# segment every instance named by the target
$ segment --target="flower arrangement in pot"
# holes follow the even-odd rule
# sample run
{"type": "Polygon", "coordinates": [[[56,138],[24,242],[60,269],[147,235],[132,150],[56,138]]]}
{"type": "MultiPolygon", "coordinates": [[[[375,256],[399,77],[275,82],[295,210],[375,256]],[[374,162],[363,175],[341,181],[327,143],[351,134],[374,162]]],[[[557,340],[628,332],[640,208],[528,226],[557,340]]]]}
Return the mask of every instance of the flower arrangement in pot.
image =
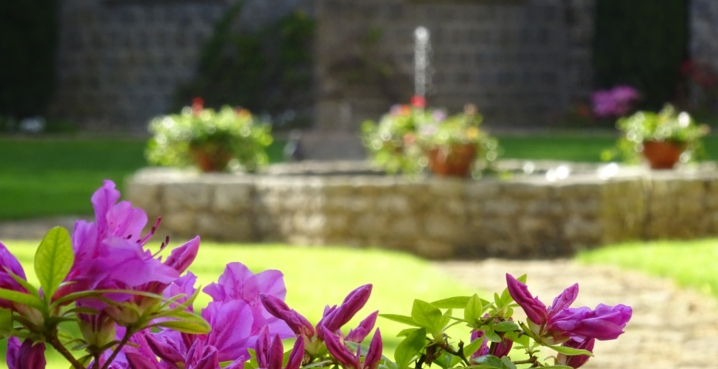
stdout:
{"type": "Polygon", "coordinates": [[[497,141],[479,127],[483,119],[474,106],[469,104],[464,107],[464,112],[430,122],[424,122],[417,131],[416,141],[426,154],[427,164],[432,173],[442,176],[463,177],[469,176],[473,169],[483,169],[497,158],[497,141]]]}
{"type": "Polygon", "coordinates": [[[153,164],[182,167],[196,165],[202,172],[216,172],[229,171],[233,160],[247,172],[254,172],[269,161],[265,150],[272,142],[271,128],[269,124],[260,121],[246,109],[224,106],[218,111],[204,107],[201,98],[195,98],[192,107],[183,108],[180,114],[161,116],[153,118],[149,125],[149,130],[153,135],[148,143],[146,154],[148,161],[153,164]]]}
{"type": "MultiPolygon", "coordinates": [[[[696,124],[692,117],[686,112],[678,112],[672,105],[668,104],[658,113],[647,111],[639,111],[630,116],[622,118],[617,121],[617,127],[623,134],[617,143],[617,147],[626,162],[638,163],[643,157],[652,169],[671,169],[679,162],[685,162],[695,160],[702,153],[702,144],[700,138],[708,133],[708,126],[696,124]]],[[[606,158],[610,158],[610,154],[606,154],[606,158]]]]}
{"type": "Polygon", "coordinates": [[[416,174],[422,170],[421,161],[423,154],[420,148],[415,143],[416,134],[419,127],[446,117],[444,112],[440,110],[425,109],[425,99],[418,97],[414,97],[409,105],[393,105],[389,112],[383,115],[379,122],[365,121],[361,128],[363,142],[374,163],[389,173],[416,174]]]}
{"type": "Polygon", "coordinates": [[[448,116],[445,110],[427,108],[424,98],[414,96],[410,105],[396,105],[377,123],[368,120],[362,127],[364,143],[373,161],[390,173],[418,174],[427,168],[434,174],[440,176],[467,177],[473,172],[479,172],[498,158],[498,142],[479,127],[483,118],[473,105],[467,105],[463,113],[448,116]]]}

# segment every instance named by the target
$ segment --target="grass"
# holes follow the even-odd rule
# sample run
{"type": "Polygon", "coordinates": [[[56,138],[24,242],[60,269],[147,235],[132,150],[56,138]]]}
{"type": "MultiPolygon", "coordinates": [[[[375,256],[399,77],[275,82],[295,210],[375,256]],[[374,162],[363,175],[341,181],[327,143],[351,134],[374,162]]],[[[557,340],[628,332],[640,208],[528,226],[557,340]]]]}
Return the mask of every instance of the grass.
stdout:
{"type": "MultiPolygon", "coordinates": [[[[361,285],[368,283],[374,284],[371,299],[354,320],[346,326],[353,327],[370,312],[377,310],[384,313],[409,314],[414,298],[430,301],[458,295],[470,295],[477,292],[461,284],[441,272],[428,262],[409,255],[375,249],[316,248],[275,245],[248,245],[203,243],[198,256],[190,270],[198,276],[198,285],[205,286],[216,280],[223,271],[225,261],[240,261],[256,272],[269,269],[279,269],[284,273],[287,290],[287,303],[314,323],[318,322],[325,305],[339,304],[350,291],[361,285]]],[[[8,241],[4,242],[22,263],[30,281],[36,284],[32,267],[32,262],[37,242],[8,241]]],[[[393,358],[393,352],[399,341],[395,334],[406,327],[379,317],[377,324],[381,329],[385,344],[385,354],[393,358]]],[[[49,368],[67,368],[62,358],[53,352],[49,368]]],[[[203,307],[210,299],[202,294],[196,304],[203,307]]]]}
{"type": "Polygon", "coordinates": [[[615,245],[581,253],[577,256],[578,260],[587,263],[597,263],[617,265],[622,268],[644,272],[648,274],[673,280],[680,286],[693,288],[714,296],[718,299],[718,238],[692,241],[660,241],[644,243],[638,242],[615,245]]]}

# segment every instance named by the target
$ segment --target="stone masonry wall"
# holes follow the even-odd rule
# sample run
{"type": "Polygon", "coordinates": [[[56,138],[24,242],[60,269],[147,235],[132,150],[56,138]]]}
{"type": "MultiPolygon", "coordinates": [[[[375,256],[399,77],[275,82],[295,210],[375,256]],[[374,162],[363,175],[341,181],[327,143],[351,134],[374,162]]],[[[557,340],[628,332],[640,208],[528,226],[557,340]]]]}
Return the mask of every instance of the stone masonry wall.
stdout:
{"type": "Polygon", "coordinates": [[[430,104],[457,112],[467,103],[474,103],[485,116],[487,124],[498,126],[535,126],[547,123],[556,113],[564,111],[573,98],[587,96],[592,84],[591,45],[593,29],[593,0],[549,0],[452,2],[393,0],[317,0],[316,14],[319,29],[316,37],[316,67],[319,93],[317,124],[322,129],[356,127],[365,119],[378,119],[392,104],[407,103],[413,92],[414,29],[419,26],[427,27],[431,35],[431,68],[433,72],[429,98],[430,104]],[[378,37],[366,47],[360,47],[360,42],[373,34],[378,37]],[[375,63],[367,66],[366,60],[375,63]]]}
{"type": "MultiPolygon", "coordinates": [[[[413,92],[413,30],[423,24],[432,32],[433,105],[457,110],[469,102],[477,104],[487,117],[487,123],[498,125],[538,125],[555,112],[562,111],[573,97],[587,95],[591,83],[590,44],[593,25],[592,0],[536,0],[482,1],[448,4],[441,1],[384,0],[248,0],[240,26],[254,28],[298,7],[313,14],[318,23],[315,45],[317,95],[315,103],[316,129],[355,133],[363,119],[376,119],[393,104],[407,101],[413,92]],[[379,36],[376,41],[365,41],[373,36],[379,36]]],[[[50,109],[52,115],[68,118],[94,129],[144,132],[147,121],[155,115],[168,113],[176,86],[194,77],[202,46],[212,34],[214,25],[232,0],[63,0],[60,6],[60,33],[57,65],[58,88],[50,109]]]]}
{"type": "MultiPolygon", "coordinates": [[[[173,94],[177,86],[195,75],[202,47],[212,34],[214,26],[232,0],[62,0],[60,4],[60,31],[57,66],[58,76],[56,94],[50,108],[51,114],[73,120],[95,130],[115,130],[145,132],[148,121],[154,116],[170,112],[173,94]]],[[[304,0],[271,0],[271,8],[266,0],[246,0],[241,24],[251,29],[295,9],[304,0]]]]}
{"type": "Polygon", "coordinates": [[[594,175],[577,175],[558,182],[549,182],[541,176],[506,181],[492,180],[468,181],[434,178],[412,182],[401,177],[367,176],[256,176],[227,174],[199,175],[186,172],[153,169],[140,172],[128,180],[125,195],[135,205],[145,209],[151,219],[161,216],[163,221],[158,233],[186,238],[199,234],[205,239],[238,242],[282,242],[301,245],[341,245],[359,247],[379,247],[409,252],[431,259],[494,257],[519,258],[541,258],[571,255],[580,249],[632,240],[687,239],[718,235],[718,173],[645,173],[600,180],[594,175]]]}

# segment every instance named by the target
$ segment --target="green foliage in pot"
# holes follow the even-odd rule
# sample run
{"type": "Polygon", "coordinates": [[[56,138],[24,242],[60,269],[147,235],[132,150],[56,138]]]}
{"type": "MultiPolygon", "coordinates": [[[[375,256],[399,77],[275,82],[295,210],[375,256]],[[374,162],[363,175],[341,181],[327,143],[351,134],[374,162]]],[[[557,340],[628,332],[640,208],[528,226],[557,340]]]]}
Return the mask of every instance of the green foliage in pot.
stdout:
{"type": "Polygon", "coordinates": [[[647,111],[639,111],[630,116],[620,118],[615,125],[622,132],[622,136],[618,140],[615,148],[602,154],[603,160],[610,160],[617,157],[628,163],[636,163],[640,162],[644,142],[652,141],[663,142],[673,142],[685,148],[681,161],[687,161],[696,160],[701,158],[703,151],[702,143],[700,138],[708,133],[708,126],[696,123],[689,113],[677,111],[674,106],[667,104],[658,113],[647,111]]]}
{"type": "Polygon", "coordinates": [[[425,107],[425,99],[414,96],[410,105],[396,105],[377,122],[367,120],[362,126],[363,142],[369,153],[373,162],[390,173],[419,174],[428,164],[426,153],[437,148],[448,149],[456,145],[475,145],[478,153],[474,167],[476,174],[488,168],[498,157],[498,141],[480,128],[482,117],[472,105],[468,105],[463,113],[448,116],[445,110],[425,107]]]}
{"type": "MultiPolygon", "coordinates": [[[[203,108],[201,99],[196,99],[192,107],[184,107],[180,114],[161,116],[152,119],[149,125],[149,130],[153,135],[147,145],[146,156],[150,163],[159,165],[185,167],[194,164],[192,151],[203,150],[215,155],[230,155],[246,172],[254,172],[260,167],[268,162],[266,148],[272,143],[271,126],[258,120],[248,110],[226,106],[217,111],[203,108]]],[[[222,171],[228,170],[232,163],[225,163],[224,167],[216,169],[222,171]]]]}

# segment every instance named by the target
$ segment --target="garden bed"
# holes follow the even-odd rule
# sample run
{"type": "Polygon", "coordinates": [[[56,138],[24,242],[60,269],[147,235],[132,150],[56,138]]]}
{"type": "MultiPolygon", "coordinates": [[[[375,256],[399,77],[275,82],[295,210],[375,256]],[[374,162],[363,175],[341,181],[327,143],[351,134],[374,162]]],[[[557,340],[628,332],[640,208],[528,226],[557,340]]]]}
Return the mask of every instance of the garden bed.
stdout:
{"type": "Polygon", "coordinates": [[[667,171],[649,171],[643,168],[555,162],[504,161],[499,164],[506,170],[508,179],[489,178],[469,181],[431,177],[416,179],[382,175],[360,162],[282,164],[272,166],[259,175],[229,174],[207,174],[164,168],[145,168],[128,179],[125,194],[134,205],[145,209],[150,217],[164,217],[158,234],[186,237],[199,234],[208,239],[238,242],[283,242],[301,245],[343,245],[396,249],[435,259],[478,257],[537,258],[568,256],[580,249],[629,240],[688,239],[718,235],[718,172],[712,164],[667,171]]]}

